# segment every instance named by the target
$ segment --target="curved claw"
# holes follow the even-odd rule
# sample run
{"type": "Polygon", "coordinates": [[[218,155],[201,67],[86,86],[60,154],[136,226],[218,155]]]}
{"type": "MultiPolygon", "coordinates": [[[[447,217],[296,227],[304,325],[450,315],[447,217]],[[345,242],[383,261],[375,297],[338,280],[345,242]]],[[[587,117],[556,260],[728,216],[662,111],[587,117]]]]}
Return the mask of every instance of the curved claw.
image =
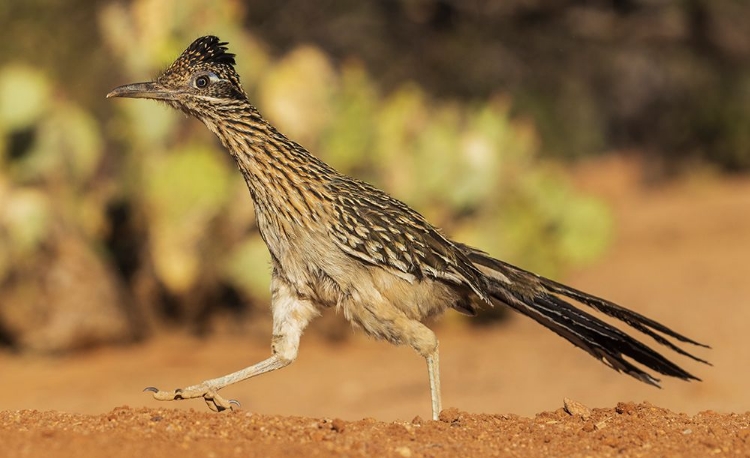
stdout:
{"type": "Polygon", "coordinates": [[[164,391],[157,389],[159,388],[149,386],[149,387],[144,388],[143,392],[149,392],[153,393],[154,399],[162,401],[180,400],[192,398],[192,397],[198,397],[196,396],[183,397],[183,390],[179,388],[173,391],[164,391]]]}
{"type": "Polygon", "coordinates": [[[152,386],[144,388],[143,392],[151,392],[156,400],[164,401],[189,399],[193,398],[202,397],[208,406],[212,411],[219,412],[226,410],[236,410],[242,407],[240,402],[234,399],[227,400],[220,396],[215,389],[201,389],[198,387],[192,387],[189,389],[177,389],[173,391],[164,391],[152,386]]]}

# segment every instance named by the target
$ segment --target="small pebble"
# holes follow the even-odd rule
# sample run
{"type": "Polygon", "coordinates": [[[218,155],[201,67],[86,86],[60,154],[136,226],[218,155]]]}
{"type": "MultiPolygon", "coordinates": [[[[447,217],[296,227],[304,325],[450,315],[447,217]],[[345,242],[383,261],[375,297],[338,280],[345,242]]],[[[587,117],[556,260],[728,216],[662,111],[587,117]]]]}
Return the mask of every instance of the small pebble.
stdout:
{"type": "Polygon", "coordinates": [[[454,423],[459,421],[461,413],[458,409],[454,408],[447,408],[440,412],[439,417],[439,421],[446,423],[454,423]]]}
{"type": "Polygon", "coordinates": [[[346,423],[342,419],[338,418],[336,418],[332,421],[331,425],[331,429],[336,432],[340,433],[344,431],[346,423]]]}
{"type": "Polygon", "coordinates": [[[564,410],[569,414],[575,416],[579,416],[584,419],[588,419],[590,417],[591,413],[590,409],[581,403],[577,401],[568,398],[564,398],[564,410]]]}
{"type": "Polygon", "coordinates": [[[411,457],[412,453],[409,447],[404,446],[400,446],[395,449],[395,452],[401,456],[407,458],[411,457]]]}

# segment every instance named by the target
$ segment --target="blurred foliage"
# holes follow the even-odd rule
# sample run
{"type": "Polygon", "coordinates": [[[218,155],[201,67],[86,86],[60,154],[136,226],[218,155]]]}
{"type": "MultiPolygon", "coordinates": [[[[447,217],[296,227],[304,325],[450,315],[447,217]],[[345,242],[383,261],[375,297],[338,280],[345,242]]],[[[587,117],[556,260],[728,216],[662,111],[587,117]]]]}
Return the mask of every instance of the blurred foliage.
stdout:
{"type": "Polygon", "coordinates": [[[750,91],[750,2],[735,0],[457,0],[393,0],[370,2],[286,0],[279,2],[248,1],[245,23],[271,44],[273,53],[281,54],[302,43],[314,43],[327,50],[336,61],[355,55],[362,59],[368,70],[389,92],[412,78],[430,93],[466,99],[487,98],[500,88],[512,96],[512,111],[532,116],[539,131],[544,153],[573,159],[610,150],[630,150],[644,155],[667,172],[676,171],[699,160],[714,163],[729,171],[750,169],[750,91]]]}
{"type": "Polygon", "coordinates": [[[4,339],[22,348],[43,351],[59,351],[92,345],[105,341],[123,341],[137,336],[120,281],[109,262],[99,252],[106,229],[105,206],[110,197],[109,190],[114,183],[98,180],[97,170],[104,154],[100,127],[90,114],[74,102],[53,94],[55,85],[38,70],[19,64],[11,64],[0,69],[0,161],[2,168],[0,179],[0,327],[4,339]]]}
{"type": "MultiPolygon", "coordinates": [[[[157,103],[141,101],[104,101],[102,92],[96,104],[82,105],[68,95],[76,91],[47,76],[36,61],[19,58],[0,67],[0,309],[0,335],[21,347],[56,350],[136,337],[169,320],[205,331],[217,313],[234,318],[259,310],[266,315],[270,269],[268,252],[254,227],[252,204],[244,183],[229,155],[201,124],[157,103]],[[72,307],[81,313],[52,313],[72,307]]],[[[136,0],[129,3],[103,3],[97,6],[98,35],[109,59],[105,76],[119,69],[121,75],[107,80],[108,86],[149,79],[171,62],[194,37],[211,32],[230,42],[246,89],[265,115],[286,134],[345,173],[370,180],[416,208],[454,237],[540,273],[557,276],[563,267],[592,261],[606,246],[612,228],[608,211],[599,201],[576,192],[556,165],[540,159],[540,141],[533,122],[512,114],[514,99],[496,94],[479,101],[439,100],[414,83],[401,83],[384,93],[359,59],[347,59],[337,64],[317,46],[300,45],[273,57],[265,44],[243,28],[244,2],[136,0]]],[[[41,27],[25,33],[45,33],[41,27]]],[[[101,75],[85,73],[90,81],[101,75]]]]}

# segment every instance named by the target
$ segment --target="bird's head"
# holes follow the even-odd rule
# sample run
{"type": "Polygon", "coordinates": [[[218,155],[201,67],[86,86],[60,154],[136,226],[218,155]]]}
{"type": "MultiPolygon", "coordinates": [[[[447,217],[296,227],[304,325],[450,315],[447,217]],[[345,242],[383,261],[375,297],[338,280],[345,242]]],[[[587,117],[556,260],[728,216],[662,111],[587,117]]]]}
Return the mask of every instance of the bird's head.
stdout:
{"type": "Polygon", "coordinates": [[[119,86],[107,94],[107,98],[114,97],[145,98],[163,101],[173,107],[201,118],[213,107],[237,101],[246,101],[247,97],[241,85],[239,77],[234,68],[234,54],[227,52],[226,42],[221,42],[216,36],[206,36],[196,39],[155,81],[119,86]]]}

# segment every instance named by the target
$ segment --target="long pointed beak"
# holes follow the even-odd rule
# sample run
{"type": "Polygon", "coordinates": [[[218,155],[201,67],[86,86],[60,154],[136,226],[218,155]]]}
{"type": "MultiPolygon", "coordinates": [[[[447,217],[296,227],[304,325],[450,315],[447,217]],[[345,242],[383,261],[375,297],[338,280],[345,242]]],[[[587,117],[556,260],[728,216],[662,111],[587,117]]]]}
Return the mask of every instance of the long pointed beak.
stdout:
{"type": "Polygon", "coordinates": [[[174,96],[173,92],[166,90],[155,82],[144,82],[142,83],[137,83],[129,84],[117,87],[107,94],[106,98],[118,97],[137,98],[141,98],[161,100],[173,100],[174,96]]]}

